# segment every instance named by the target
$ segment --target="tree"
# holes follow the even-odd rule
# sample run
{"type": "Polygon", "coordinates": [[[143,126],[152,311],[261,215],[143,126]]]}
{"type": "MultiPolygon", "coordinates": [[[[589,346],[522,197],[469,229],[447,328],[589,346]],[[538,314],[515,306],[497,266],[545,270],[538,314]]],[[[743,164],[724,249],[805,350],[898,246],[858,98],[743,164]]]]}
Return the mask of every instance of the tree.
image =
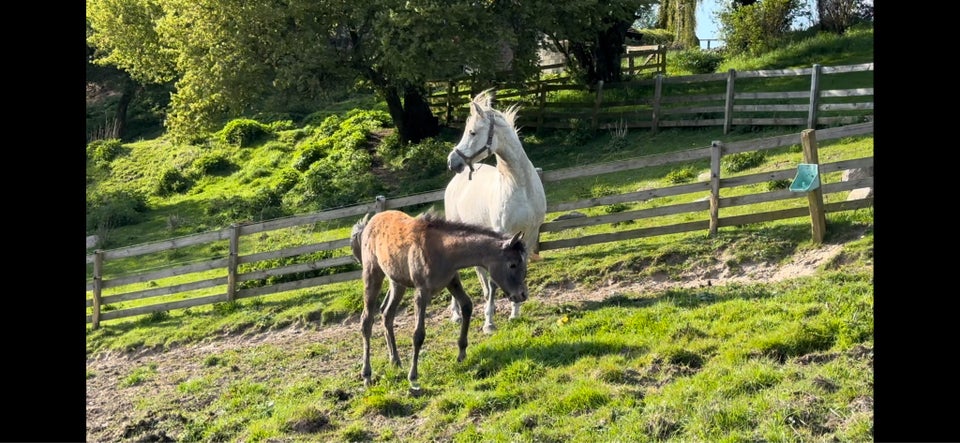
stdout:
{"type": "Polygon", "coordinates": [[[872,3],[865,0],[817,0],[816,5],[819,21],[819,27],[823,30],[839,34],[843,34],[845,31],[856,23],[863,21],[869,21],[873,19],[873,7],[872,3]]]}
{"type": "Polygon", "coordinates": [[[307,108],[333,91],[363,87],[373,89],[387,105],[402,142],[417,142],[439,132],[438,123],[425,100],[427,82],[463,77],[465,72],[478,85],[527,80],[537,70],[539,44],[543,37],[557,44],[568,42],[568,60],[576,60],[590,81],[618,79],[625,32],[637,17],[637,11],[652,4],[656,0],[597,0],[509,2],[490,0],[244,0],[87,0],[87,17],[92,30],[87,42],[97,49],[96,63],[115,66],[142,82],[173,82],[175,86],[165,124],[171,136],[189,138],[210,130],[227,118],[263,111],[289,111],[294,108],[307,108]]]}
{"type": "Polygon", "coordinates": [[[546,45],[563,54],[566,60],[584,75],[584,81],[591,85],[601,80],[608,82],[621,80],[621,57],[627,32],[635,21],[643,17],[643,12],[651,8],[656,0],[577,0],[563,2],[549,1],[536,5],[537,16],[536,23],[543,33],[546,45]]]}
{"type": "Polygon", "coordinates": [[[372,88],[386,102],[402,142],[415,142],[438,133],[439,127],[424,98],[427,81],[462,75],[464,66],[480,67],[472,73],[478,80],[493,79],[503,59],[503,45],[510,49],[512,67],[519,73],[536,64],[535,46],[521,42],[532,39],[535,30],[513,20],[499,2],[407,0],[272,0],[87,0],[87,17],[94,32],[87,41],[99,50],[98,63],[113,65],[144,81],[174,81],[176,86],[166,124],[172,135],[186,137],[211,130],[222,119],[259,110],[283,110],[312,103],[333,91],[366,86],[372,88]]]}
{"type": "Polygon", "coordinates": [[[675,33],[675,44],[680,47],[689,48],[699,48],[700,43],[696,33],[696,9],[701,0],[661,0],[660,3],[657,27],[661,29],[665,29],[675,33]]]}

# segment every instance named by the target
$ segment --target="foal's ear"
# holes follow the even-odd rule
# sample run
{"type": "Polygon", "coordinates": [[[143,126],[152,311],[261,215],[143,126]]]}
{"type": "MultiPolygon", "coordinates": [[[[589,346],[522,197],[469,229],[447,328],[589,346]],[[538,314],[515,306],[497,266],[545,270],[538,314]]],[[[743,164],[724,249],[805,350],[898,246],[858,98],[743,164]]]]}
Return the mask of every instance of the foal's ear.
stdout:
{"type": "Polygon", "coordinates": [[[521,231],[516,233],[513,237],[510,242],[511,246],[521,242],[523,238],[523,232],[521,231]]]}

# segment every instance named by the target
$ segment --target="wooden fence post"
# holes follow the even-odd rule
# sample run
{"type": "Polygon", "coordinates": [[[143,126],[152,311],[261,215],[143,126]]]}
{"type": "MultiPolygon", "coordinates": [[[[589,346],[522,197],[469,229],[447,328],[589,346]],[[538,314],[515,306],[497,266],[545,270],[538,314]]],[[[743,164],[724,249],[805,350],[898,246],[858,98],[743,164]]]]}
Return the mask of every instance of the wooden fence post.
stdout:
{"type": "Polygon", "coordinates": [[[710,198],[709,196],[710,208],[709,235],[716,236],[718,230],[719,208],[719,184],[721,167],[722,143],[719,141],[713,141],[711,144],[711,165],[710,188],[710,198]]]}
{"type": "MultiPolygon", "coordinates": [[[[822,190],[819,184],[821,180],[821,176],[818,172],[816,179],[818,182],[818,186],[811,191],[807,192],[808,202],[812,225],[812,231],[813,241],[816,245],[822,243],[825,235],[826,227],[825,213],[823,201],[822,190]]],[[[816,137],[816,133],[814,129],[806,129],[801,132],[804,163],[817,164],[819,171],[818,151],[816,137]]]]}
{"type": "Polygon", "coordinates": [[[816,129],[817,118],[820,94],[820,78],[822,70],[822,66],[819,64],[814,64],[811,79],[810,94],[808,118],[807,125],[808,129],[816,129]]]}
{"type": "Polygon", "coordinates": [[[664,74],[666,73],[667,61],[667,53],[666,46],[661,44],[657,49],[660,55],[659,59],[660,59],[659,73],[664,74]]]}
{"type": "Polygon", "coordinates": [[[539,107],[537,119],[537,130],[538,134],[542,129],[543,131],[544,116],[546,104],[546,100],[547,90],[546,84],[538,81],[537,85],[538,89],[537,94],[538,92],[539,107]]]}
{"type": "Polygon", "coordinates": [[[733,69],[729,69],[728,73],[726,93],[725,104],[724,127],[723,134],[725,135],[729,133],[732,125],[735,84],[736,71],[733,69]]]}
{"type": "Polygon", "coordinates": [[[659,120],[660,112],[660,106],[662,95],[662,84],[663,74],[658,73],[655,78],[655,87],[652,108],[652,113],[651,130],[655,135],[658,131],[659,120]]]}
{"type": "Polygon", "coordinates": [[[93,275],[93,296],[92,319],[92,329],[96,330],[99,328],[101,308],[103,261],[103,251],[98,249],[95,253],[93,275]]]}
{"type": "Polygon", "coordinates": [[[239,224],[235,223],[230,225],[229,254],[228,259],[227,292],[227,301],[234,301],[236,296],[237,277],[238,265],[238,258],[240,230],[239,224]]]}
{"type": "Polygon", "coordinates": [[[452,104],[455,88],[455,81],[448,81],[448,86],[446,99],[445,104],[445,124],[450,125],[452,121],[453,117],[453,102],[452,104]]]}
{"type": "Polygon", "coordinates": [[[600,79],[597,84],[597,89],[595,101],[593,111],[591,125],[591,129],[595,132],[598,128],[598,114],[600,110],[600,106],[602,102],[603,91],[604,81],[600,79]]]}

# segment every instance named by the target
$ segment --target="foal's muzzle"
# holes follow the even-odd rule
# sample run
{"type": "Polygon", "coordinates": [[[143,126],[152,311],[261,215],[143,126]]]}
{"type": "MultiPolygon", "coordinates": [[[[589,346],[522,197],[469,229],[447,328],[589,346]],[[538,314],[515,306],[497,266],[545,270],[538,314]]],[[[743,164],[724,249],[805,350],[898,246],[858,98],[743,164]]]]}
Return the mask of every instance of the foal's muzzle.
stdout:
{"type": "Polygon", "coordinates": [[[508,299],[512,302],[517,303],[521,303],[526,301],[528,297],[527,298],[527,293],[526,289],[523,290],[517,293],[509,294],[508,299]]]}

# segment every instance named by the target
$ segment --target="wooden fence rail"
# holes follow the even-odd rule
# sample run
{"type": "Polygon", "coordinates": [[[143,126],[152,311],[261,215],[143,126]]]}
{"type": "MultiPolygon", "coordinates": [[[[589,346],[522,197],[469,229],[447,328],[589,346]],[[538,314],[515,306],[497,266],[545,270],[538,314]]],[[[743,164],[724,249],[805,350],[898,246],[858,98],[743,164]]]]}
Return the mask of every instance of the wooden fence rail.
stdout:
{"type": "MultiPolygon", "coordinates": [[[[726,135],[735,126],[800,126],[812,129],[863,122],[872,119],[874,89],[872,78],[863,82],[863,87],[830,89],[823,89],[823,76],[874,71],[873,63],[830,67],[815,65],[811,68],[746,71],[670,77],[659,74],[653,78],[605,84],[601,82],[591,89],[560,79],[531,82],[520,88],[501,87],[496,94],[499,105],[519,104],[524,107],[523,127],[532,128],[572,128],[578,121],[589,122],[591,130],[625,128],[648,128],[656,133],[660,128],[722,126],[726,135]],[[748,90],[750,79],[810,77],[809,89],[759,92],[748,90]],[[692,89],[718,92],[690,94],[692,89]],[[583,99],[570,99],[578,95],[583,99]],[[622,91],[614,95],[610,91],[622,91]]],[[[428,97],[435,114],[450,127],[462,126],[470,110],[464,106],[476,92],[476,88],[465,81],[451,82],[428,97]]]]}
{"type": "MultiPolygon", "coordinates": [[[[582,246],[637,238],[704,230],[715,235],[717,227],[734,226],[812,215],[813,239],[821,242],[824,230],[822,214],[871,207],[873,196],[824,204],[822,195],[873,187],[873,156],[820,164],[817,160],[817,141],[873,134],[873,122],[857,124],[754,140],[725,143],[714,141],[707,147],[672,153],[639,157],[614,162],[542,172],[542,178],[548,189],[551,183],[593,177],[657,166],[709,160],[711,172],[710,180],[567,202],[548,202],[547,213],[552,214],[619,203],[634,203],[654,198],[706,192],[706,199],[594,216],[555,219],[541,225],[541,232],[547,234],[603,225],[613,231],[616,223],[679,214],[704,214],[702,220],[587,235],[581,237],[539,241],[540,251],[582,246]],[[807,193],[808,206],[738,215],[721,216],[720,209],[804,197],[790,190],[778,190],[726,197],[720,195],[721,190],[752,184],[792,178],[797,170],[795,166],[780,170],[722,178],[720,164],[723,156],[744,152],[769,150],[797,144],[803,144],[805,162],[818,163],[821,174],[852,169],[868,171],[867,177],[849,181],[824,184],[814,192],[807,193]]],[[[310,225],[323,221],[337,221],[350,225],[364,213],[416,207],[429,203],[443,202],[443,190],[393,199],[378,196],[373,202],[332,210],[249,224],[235,224],[221,230],[111,250],[98,250],[86,256],[86,264],[93,264],[87,283],[87,322],[98,328],[101,321],[222,302],[359,279],[360,274],[349,251],[349,238],[340,238],[261,252],[246,252],[242,239],[255,240],[282,229],[310,225]],[[218,242],[228,242],[228,256],[158,270],[119,276],[105,275],[105,262],[218,242]],[[257,270],[243,270],[243,265],[267,263],[272,260],[299,256],[324,250],[331,257],[257,270]],[[329,274],[255,287],[241,287],[241,283],[317,270],[336,270],[329,274]],[[159,303],[126,308],[106,309],[112,304],[155,297],[159,303]],[[199,280],[162,286],[162,279],[195,274],[199,280]],[[188,297],[187,292],[206,290],[203,295],[188,297]]]]}

